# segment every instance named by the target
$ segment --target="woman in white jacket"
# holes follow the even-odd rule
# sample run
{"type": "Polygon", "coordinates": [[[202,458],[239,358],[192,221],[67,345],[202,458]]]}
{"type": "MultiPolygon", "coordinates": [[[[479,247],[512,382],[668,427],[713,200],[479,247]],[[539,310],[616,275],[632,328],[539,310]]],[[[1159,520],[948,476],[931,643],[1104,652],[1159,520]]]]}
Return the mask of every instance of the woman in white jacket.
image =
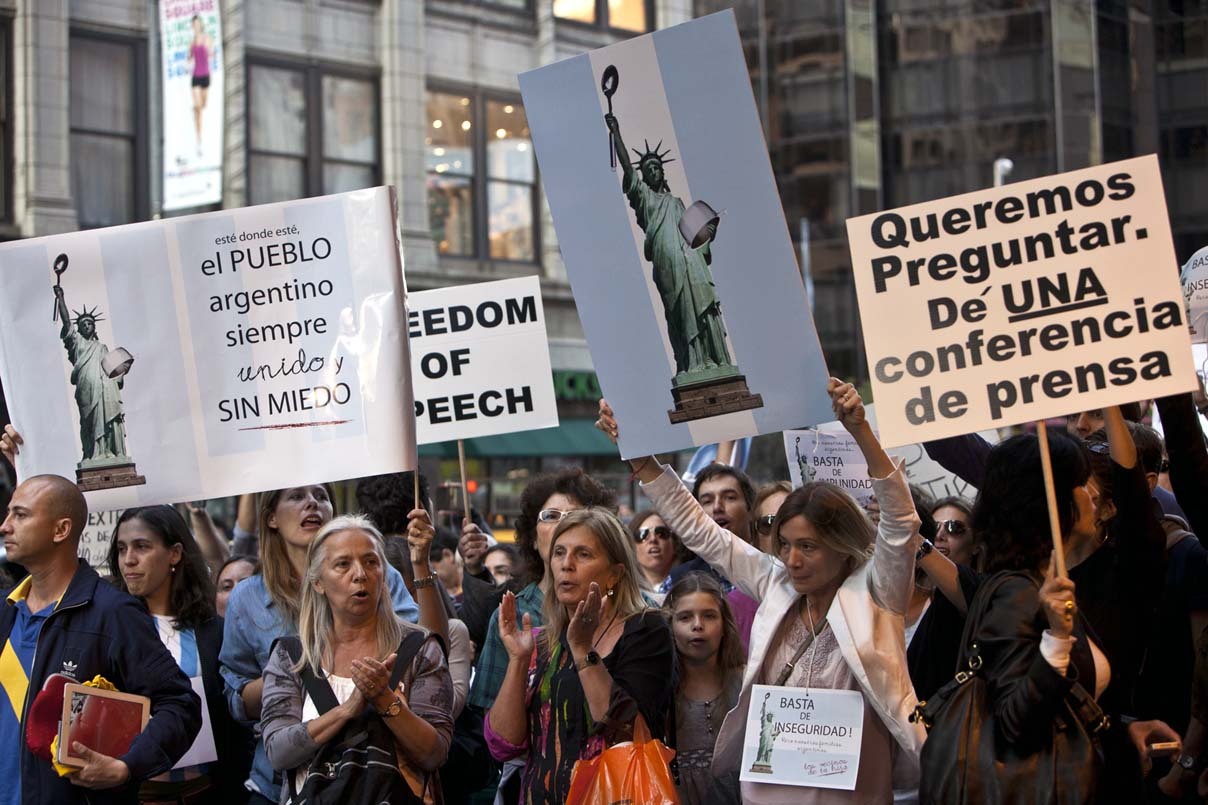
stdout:
{"type": "MultiPolygon", "coordinates": [[[[862,693],[865,705],[859,768],[854,791],[743,782],[744,803],[889,803],[895,790],[917,788],[918,757],[926,732],[908,719],[917,703],[908,673],[903,621],[912,587],[918,521],[902,466],[896,466],[882,449],[865,418],[863,404],[854,387],[832,378],[828,387],[837,416],[863,452],[883,514],[876,528],[850,496],[828,483],[809,483],[789,496],[779,510],[774,530],[779,559],[764,553],[714,523],[670,469],[651,457],[634,459],[631,465],[655,508],[687,546],[748,595],[761,602],[751,632],[750,653],[738,705],[725,717],[714,752],[714,775],[730,771],[740,762],[753,684],[852,690],[862,693]]],[[[599,427],[615,439],[617,427],[610,408],[602,400],[599,427]]]]}

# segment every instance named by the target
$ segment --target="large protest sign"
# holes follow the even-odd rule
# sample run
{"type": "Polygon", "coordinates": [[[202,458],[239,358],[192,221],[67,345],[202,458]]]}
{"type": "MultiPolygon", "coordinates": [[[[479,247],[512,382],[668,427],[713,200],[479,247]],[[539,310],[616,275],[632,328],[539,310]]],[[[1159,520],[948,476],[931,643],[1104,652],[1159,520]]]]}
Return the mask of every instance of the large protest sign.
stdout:
{"type": "Polygon", "coordinates": [[[1061,415],[1069,412],[1187,391],[1192,383],[1190,345],[1157,158],[1152,155],[852,219],[847,224],[865,339],[883,441],[891,446],[1061,415]]]}
{"type": "Polygon", "coordinates": [[[0,244],[0,374],[13,421],[27,441],[18,459],[19,476],[52,472],[78,481],[94,511],[213,497],[408,469],[414,461],[414,427],[394,192],[380,188],[338,195],[0,244]]]}
{"type": "Polygon", "coordinates": [[[411,342],[418,443],[424,444],[557,426],[558,420],[539,279],[533,276],[411,293],[408,299],[408,323],[411,342]]]}
{"type": "Polygon", "coordinates": [[[619,419],[621,456],[662,452],[760,434],[830,418],[827,373],[773,176],[732,11],[727,11],[630,40],[520,75],[520,83],[559,243],[602,390],[619,419]]]}
{"type": "Polygon", "coordinates": [[[163,144],[163,210],[174,210],[219,203],[222,198],[224,71],[219,0],[159,0],[162,74],[163,144]]]}
{"type": "Polygon", "coordinates": [[[1196,343],[1208,343],[1208,245],[1197,251],[1183,266],[1180,271],[1180,278],[1183,288],[1192,335],[1192,340],[1196,343]]]}

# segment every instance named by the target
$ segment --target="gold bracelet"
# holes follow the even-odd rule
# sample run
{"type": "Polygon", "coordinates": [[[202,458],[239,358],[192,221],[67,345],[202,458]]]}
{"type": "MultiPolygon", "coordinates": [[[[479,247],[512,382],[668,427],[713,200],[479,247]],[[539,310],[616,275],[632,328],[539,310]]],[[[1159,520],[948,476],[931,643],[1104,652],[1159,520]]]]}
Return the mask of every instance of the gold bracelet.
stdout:
{"type": "Polygon", "coordinates": [[[435,588],[437,576],[434,573],[428,576],[414,580],[414,584],[417,589],[421,589],[431,587],[435,588]]]}

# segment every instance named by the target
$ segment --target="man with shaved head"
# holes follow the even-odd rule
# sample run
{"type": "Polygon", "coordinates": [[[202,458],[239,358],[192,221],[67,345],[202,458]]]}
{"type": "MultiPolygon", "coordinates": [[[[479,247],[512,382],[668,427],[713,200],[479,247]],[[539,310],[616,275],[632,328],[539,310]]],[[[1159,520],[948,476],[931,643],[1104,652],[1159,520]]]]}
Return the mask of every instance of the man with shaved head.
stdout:
{"type": "Polygon", "coordinates": [[[24,566],[30,575],[8,593],[0,610],[0,738],[0,805],[47,803],[138,803],[138,783],[169,770],[190,746],[201,725],[200,700],[159,637],[150,615],[136,599],[103,582],[89,565],[78,558],[78,543],[89,516],[85,498],[73,482],[53,474],[27,478],[14,491],[0,531],[9,559],[24,566]],[[48,676],[59,672],[81,683],[101,674],[123,692],[147,696],[151,701],[151,719],[123,756],[109,757],[77,743],[71,750],[87,762],[80,771],[61,778],[49,762],[31,752],[24,739],[29,708],[48,676]]]}

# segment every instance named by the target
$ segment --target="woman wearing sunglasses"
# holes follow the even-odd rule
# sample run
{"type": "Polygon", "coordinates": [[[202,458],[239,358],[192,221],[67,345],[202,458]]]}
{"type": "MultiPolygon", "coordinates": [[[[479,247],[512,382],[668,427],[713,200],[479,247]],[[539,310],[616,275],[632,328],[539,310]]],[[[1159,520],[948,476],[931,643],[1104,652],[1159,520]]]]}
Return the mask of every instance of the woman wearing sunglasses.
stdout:
{"type": "Polygon", "coordinates": [[[756,514],[755,527],[758,547],[765,553],[772,555],[777,555],[774,537],[774,528],[776,512],[792,490],[791,485],[786,481],[778,481],[761,487],[757,492],[754,506],[756,514]]]}
{"type": "Polygon", "coordinates": [[[630,524],[630,531],[634,542],[638,564],[643,578],[641,586],[648,597],[661,606],[673,583],[670,573],[676,563],[678,539],[658,514],[651,509],[636,514],[630,524]]]}
{"type": "Polygon", "coordinates": [[[948,496],[934,502],[931,513],[937,524],[937,533],[934,542],[935,550],[945,556],[955,564],[976,567],[975,559],[979,552],[969,525],[972,508],[970,503],[963,498],[956,496],[948,496]]]}

